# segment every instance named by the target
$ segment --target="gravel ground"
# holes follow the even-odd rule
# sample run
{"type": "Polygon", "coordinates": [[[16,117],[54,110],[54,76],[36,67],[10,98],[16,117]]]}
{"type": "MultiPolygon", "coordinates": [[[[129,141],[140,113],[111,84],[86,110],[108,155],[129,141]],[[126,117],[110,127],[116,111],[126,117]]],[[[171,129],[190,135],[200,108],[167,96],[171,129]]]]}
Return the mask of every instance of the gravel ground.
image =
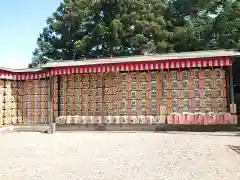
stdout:
{"type": "Polygon", "coordinates": [[[240,147],[240,136],[233,136],[232,134],[212,133],[140,133],[121,133],[85,132],[76,132],[72,133],[57,133],[52,135],[37,133],[15,133],[0,135],[0,180],[75,180],[79,179],[86,180],[184,180],[240,180],[240,152],[237,152],[237,148],[240,147]]]}

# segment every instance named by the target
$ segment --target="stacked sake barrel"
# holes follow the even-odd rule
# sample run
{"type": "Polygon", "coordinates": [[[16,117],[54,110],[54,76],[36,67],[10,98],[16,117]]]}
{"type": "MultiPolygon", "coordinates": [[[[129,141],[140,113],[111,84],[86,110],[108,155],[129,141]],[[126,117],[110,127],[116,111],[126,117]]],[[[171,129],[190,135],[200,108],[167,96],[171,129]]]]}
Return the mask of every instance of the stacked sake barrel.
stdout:
{"type": "Polygon", "coordinates": [[[167,75],[163,75],[163,79],[166,76],[167,81],[166,82],[166,86],[164,82],[162,85],[162,89],[166,89],[165,94],[162,95],[168,97],[167,107],[168,105],[168,114],[172,113],[193,112],[201,112],[201,98],[202,90],[200,89],[199,82],[200,84],[199,78],[197,78],[198,74],[198,70],[194,71],[184,70],[185,71],[174,70],[173,71],[165,72],[166,74],[167,75]]]}
{"type": "Polygon", "coordinates": [[[157,76],[157,72],[155,71],[153,71],[148,74],[148,89],[147,93],[148,97],[148,115],[157,116],[158,114],[158,110],[159,112],[158,107],[160,106],[157,106],[157,82],[156,84],[157,76]]]}
{"type": "Polygon", "coordinates": [[[26,111],[26,107],[24,107],[24,103],[25,89],[26,89],[24,81],[18,81],[17,84],[17,96],[18,108],[17,106],[18,114],[17,112],[18,116],[18,122],[19,124],[26,123],[25,120],[27,119],[24,119],[25,115],[23,118],[23,115],[27,113],[25,113],[26,111]]]}
{"type": "Polygon", "coordinates": [[[161,103],[166,105],[169,113],[180,113],[184,112],[199,113],[199,112],[204,113],[215,112],[217,113],[222,112],[226,112],[227,101],[226,96],[226,80],[224,70],[217,69],[213,70],[195,69],[193,70],[175,71],[171,71],[167,72],[165,71],[161,72],[162,76],[160,93],[163,101],[161,103]]]}
{"type": "MultiPolygon", "coordinates": [[[[225,71],[222,69],[195,69],[188,71],[179,71],[178,81],[181,88],[179,89],[180,104],[182,108],[178,113],[170,114],[168,117],[168,123],[173,124],[206,124],[204,125],[213,124],[231,124],[235,122],[230,113],[227,113],[227,103],[226,86],[226,82],[225,71]],[[187,113],[178,114],[182,112],[189,112],[187,113]]],[[[176,92],[174,96],[174,90],[171,90],[172,97],[176,96],[176,92]]]]}
{"type": "Polygon", "coordinates": [[[53,105],[55,109],[57,108],[57,110],[54,111],[54,115],[55,114],[57,118],[56,117],[56,122],[60,124],[66,124],[66,118],[67,100],[67,89],[68,79],[69,79],[66,75],[62,75],[58,77],[60,78],[54,80],[55,87],[58,86],[59,86],[59,90],[57,93],[54,89],[53,91],[55,95],[53,101],[54,101],[54,105],[53,105]],[[55,103],[59,102],[58,103],[58,104],[55,103]]]}
{"type": "Polygon", "coordinates": [[[90,102],[88,106],[89,116],[100,116],[102,115],[101,110],[102,112],[102,75],[99,73],[92,73],[94,74],[90,74],[89,79],[89,102],[90,102]]]}
{"type": "MultiPolygon", "coordinates": [[[[49,79],[41,79],[40,82],[40,99],[37,100],[39,101],[35,101],[35,104],[38,103],[38,105],[34,105],[39,108],[34,111],[38,112],[38,116],[40,113],[39,119],[38,117],[39,121],[37,122],[42,123],[47,123],[49,121],[50,115],[50,103],[51,99],[50,90],[50,83],[51,83],[49,79]],[[39,105],[40,103],[40,107],[39,105]]],[[[35,81],[37,85],[38,84],[39,86],[39,81],[35,81]]]]}
{"type": "MultiPolygon", "coordinates": [[[[177,73],[179,73],[179,77],[178,81],[180,82],[180,89],[181,89],[178,93],[182,99],[179,104],[183,106],[178,112],[206,113],[213,112],[226,112],[226,104],[227,106],[226,97],[226,79],[224,73],[224,71],[219,69],[211,70],[197,69],[189,71],[181,71],[177,73]]],[[[172,93],[173,96],[173,90],[172,93]]]]}
{"type": "Polygon", "coordinates": [[[126,123],[131,121],[130,117],[134,116],[136,116],[137,112],[136,100],[136,73],[125,73],[127,72],[120,73],[116,73],[110,72],[112,73],[108,73],[104,74],[104,99],[103,108],[105,119],[105,123],[120,123],[120,121],[122,121],[121,123],[126,123]],[[129,117],[129,118],[123,120],[122,117],[129,117]]]}
{"type": "Polygon", "coordinates": [[[73,114],[73,108],[74,104],[72,103],[74,99],[73,100],[74,94],[74,74],[71,74],[66,76],[67,80],[66,98],[66,116],[72,116],[73,114]]]}
{"type": "Polygon", "coordinates": [[[180,90],[180,88],[178,84],[178,72],[176,71],[170,71],[169,73],[168,71],[167,77],[168,75],[168,80],[167,84],[169,84],[170,85],[166,88],[170,91],[168,92],[169,102],[169,108],[168,112],[171,113],[177,112],[181,111],[181,107],[179,103],[180,100],[178,95],[180,90]]]}
{"type": "Polygon", "coordinates": [[[194,87],[193,82],[192,76],[192,72],[188,70],[182,71],[177,70],[173,70],[171,71],[164,71],[158,72],[157,77],[157,84],[158,98],[156,99],[160,98],[160,102],[157,100],[160,105],[160,115],[166,115],[172,113],[174,113],[191,112],[193,108],[191,102],[194,101],[197,108],[201,104],[197,104],[198,101],[200,97],[200,92],[195,94],[195,96],[192,96],[194,88],[195,89],[199,90],[199,88],[194,87]]]}
{"type": "Polygon", "coordinates": [[[53,81],[53,88],[52,93],[53,109],[53,116],[55,120],[57,119],[59,115],[58,112],[58,77],[56,76],[54,76],[53,81]]]}
{"type": "Polygon", "coordinates": [[[74,108],[73,115],[76,116],[81,116],[81,74],[75,74],[74,77],[74,97],[73,104],[74,108]]]}
{"type": "Polygon", "coordinates": [[[12,81],[12,122],[13,124],[20,123],[21,123],[21,118],[19,121],[18,118],[18,113],[19,115],[18,110],[19,112],[18,105],[18,85],[17,81],[12,81]]]}
{"type": "Polygon", "coordinates": [[[32,80],[33,88],[32,95],[33,99],[32,97],[33,103],[32,101],[33,107],[33,123],[40,123],[41,111],[41,106],[42,102],[40,102],[42,94],[41,93],[41,87],[40,80],[32,80]]]}
{"type": "Polygon", "coordinates": [[[167,71],[162,72],[163,76],[162,75],[163,81],[167,83],[162,83],[162,87],[163,91],[162,97],[167,97],[167,102],[166,102],[168,109],[167,111],[169,115],[171,113],[194,112],[200,112],[202,111],[201,100],[202,89],[200,88],[199,71],[200,70],[185,70],[181,71],[177,70],[172,70],[174,71],[165,72],[167,71]]]}
{"type": "Polygon", "coordinates": [[[0,125],[4,124],[5,110],[5,101],[4,103],[5,99],[5,81],[1,80],[0,81],[0,125]]]}
{"type": "Polygon", "coordinates": [[[136,83],[137,91],[137,98],[138,104],[137,102],[138,111],[138,115],[141,116],[145,116],[151,113],[151,108],[148,106],[151,104],[149,100],[149,81],[149,73],[147,72],[139,72],[137,75],[137,85],[136,83]]]}
{"type": "MultiPolygon", "coordinates": [[[[60,116],[64,116],[62,117],[66,116],[66,99],[67,83],[67,76],[65,75],[61,75],[59,78],[59,86],[60,84],[59,93],[59,110],[60,116]]],[[[62,119],[64,120],[60,119],[61,122],[58,123],[65,124],[64,119],[62,119]]]]}
{"type": "Polygon", "coordinates": [[[127,115],[132,116],[136,116],[157,115],[157,105],[156,100],[157,96],[156,81],[157,72],[130,72],[128,73],[120,73],[118,82],[120,87],[118,92],[119,108],[119,115],[122,116],[127,115]]]}
{"type": "Polygon", "coordinates": [[[43,79],[39,80],[18,81],[18,119],[19,123],[32,124],[33,123],[37,124],[42,123],[46,123],[48,120],[48,116],[50,112],[50,84],[49,80],[43,79]]]}
{"type": "Polygon", "coordinates": [[[16,124],[17,122],[17,82],[13,81],[11,81],[7,80],[5,86],[5,124],[16,124]]]}
{"type": "Polygon", "coordinates": [[[88,116],[90,117],[94,116],[96,103],[96,78],[95,74],[91,73],[90,75],[89,73],[88,82],[89,80],[88,85],[89,89],[88,94],[88,105],[87,103],[88,111],[88,116]]]}
{"type": "Polygon", "coordinates": [[[226,80],[225,71],[221,69],[215,69],[211,70],[204,70],[200,71],[200,81],[202,81],[203,87],[203,92],[202,105],[206,112],[213,112],[217,113],[222,112],[227,112],[227,104],[226,85],[226,80]]]}
{"type": "MultiPolygon", "coordinates": [[[[104,110],[105,114],[109,115],[128,116],[143,116],[150,115],[155,116],[160,115],[159,107],[160,103],[157,105],[157,98],[158,98],[159,103],[160,99],[158,91],[162,90],[160,85],[160,80],[161,74],[158,72],[152,71],[154,72],[125,72],[117,74],[116,78],[114,74],[109,73],[105,76],[104,85],[105,83],[104,94],[104,110]],[[117,112],[115,111],[116,103],[117,101],[117,112]],[[157,77],[159,82],[156,82],[157,77]]],[[[168,102],[165,98],[163,102],[168,102]]],[[[166,111],[161,113],[167,113],[166,111]]]]}
{"type": "Polygon", "coordinates": [[[158,99],[159,107],[159,114],[161,115],[165,115],[173,111],[174,111],[174,107],[172,107],[173,103],[170,101],[172,101],[171,97],[172,93],[171,94],[172,86],[172,82],[174,85],[175,81],[175,80],[172,81],[171,76],[171,72],[167,71],[160,71],[162,72],[158,72],[157,79],[157,87],[158,95],[159,101],[158,99]]]}
{"type": "MultiPolygon", "coordinates": [[[[72,74],[60,76],[59,81],[60,86],[59,95],[59,108],[60,116],[58,122],[62,124],[69,123],[85,123],[85,117],[89,117],[90,119],[94,116],[101,116],[102,108],[102,78],[101,74],[95,73],[90,74],[72,74]]],[[[57,102],[57,100],[54,101],[57,102]]],[[[57,114],[57,112],[54,113],[57,114]]]]}
{"type": "Polygon", "coordinates": [[[138,102],[137,95],[138,86],[137,77],[137,73],[135,72],[130,72],[127,77],[128,77],[127,82],[128,82],[127,97],[127,103],[128,115],[131,116],[137,116],[138,109],[137,106],[137,100],[138,102]]]}
{"type": "Polygon", "coordinates": [[[20,90],[24,91],[20,94],[22,94],[21,104],[22,104],[21,110],[22,108],[23,114],[23,119],[24,123],[29,124],[35,123],[34,122],[34,82],[33,80],[24,81],[24,82],[19,84],[22,84],[20,85],[22,89],[20,90]]]}
{"type": "Polygon", "coordinates": [[[11,124],[12,110],[12,106],[11,108],[12,102],[12,95],[11,97],[12,91],[12,82],[7,80],[6,79],[5,86],[5,113],[4,124],[11,124]]]}
{"type": "MultiPolygon", "coordinates": [[[[199,95],[197,95],[193,96],[192,92],[198,85],[195,84],[195,87],[193,86],[192,73],[190,70],[186,70],[182,71],[175,71],[177,74],[177,80],[175,77],[175,85],[171,86],[175,88],[176,86],[176,93],[172,92],[172,96],[180,98],[179,99],[179,110],[174,112],[180,112],[178,113],[187,112],[192,112],[192,98],[196,98],[195,100],[196,102],[199,98],[199,95]]],[[[196,88],[197,91],[200,88],[196,88]]],[[[194,104],[197,105],[197,103],[194,104]]]]}
{"type": "MultiPolygon", "coordinates": [[[[189,88],[190,92],[191,99],[190,103],[192,107],[192,110],[191,110],[193,113],[204,112],[205,109],[206,111],[208,106],[204,107],[203,108],[202,99],[203,86],[203,82],[201,78],[200,80],[200,72],[203,70],[196,69],[194,70],[192,70],[189,75],[189,80],[192,84],[192,89],[191,87],[189,88]]],[[[212,106],[208,107],[211,108],[211,107],[212,106]]]]}
{"type": "MultiPolygon", "coordinates": [[[[129,86],[131,85],[130,83],[129,74],[127,73],[119,73],[117,76],[117,86],[118,88],[117,95],[118,111],[118,115],[121,116],[127,116],[128,114],[128,102],[127,102],[129,86]]],[[[105,102],[105,97],[104,100],[105,102]]]]}
{"type": "Polygon", "coordinates": [[[44,113],[45,107],[46,102],[45,101],[46,88],[46,84],[44,84],[44,80],[32,80],[32,94],[31,92],[32,99],[29,104],[34,104],[32,105],[33,111],[33,123],[43,123],[45,122],[44,113]]]}
{"type": "MultiPolygon", "coordinates": [[[[154,91],[152,90],[156,91],[156,97],[157,113],[156,111],[158,117],[159,116],[165,116],[166,112],[167,114],[167,109],[166,100],[165,101],[162,97],[162,80],[163,80],[162,76],[162,72],[158,71],[154,73],[156,74],[155,77],[155,82],[156,80],[155,84],[155,86],[153,82],[152,81],[151,90],[154,91]]],[[[153,78],[153,74],[151,78],[152,80],[153,78]]]]}
{"type": "Polygon", "coordinates": [[[81,115],[84,116],[89,116],[90,113],[91,115],[92,105],[91,107],[90,95],[92,92],[93,91],[89,89],[90,85],[89,78],[89,74],[82,74],[81,79],[81,103],[82,101],[81,106],[81,115]]]}
{"type": "Polygon", "coordinates": [[[96,73],[95,76],[95,94],[94,92],[95,104],[94,109],[96,117],[97,116],[101,116],[102,114],[102,108],[103,98],[102,100],[103,89],[102,74],[100,73],[96,73]]]}
{"type": "Polygon", "coordinates": [[[116,101],[114,92],[113,91],[114,88],[116,87],[114,83],[114,80],[116,80],[116,73],[105,73],[104,76],[104,91],[103,100],[104,98],[103,110],[104,116],[114,116],[115,106],[116,101]]]}

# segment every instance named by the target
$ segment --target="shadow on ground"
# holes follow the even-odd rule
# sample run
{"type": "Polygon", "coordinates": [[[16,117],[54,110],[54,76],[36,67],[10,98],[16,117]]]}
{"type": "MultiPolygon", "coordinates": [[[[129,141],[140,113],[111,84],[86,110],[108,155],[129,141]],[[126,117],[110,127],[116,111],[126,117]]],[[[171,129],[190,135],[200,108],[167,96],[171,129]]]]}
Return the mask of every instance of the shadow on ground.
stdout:
{"type": "Polygon", "coordinates": [[[229,148],[234,151],[240,155],[240,146],[228,145],[227,144],[228,148],[229,148]]]}
{"type": "Polygon", "coordinates": [[[187,131],[183,132],[182,130],[182,132],[178,131],[162,131],[164,132],[159,132],[157,133],[170,134],[180,134],[178,135],[184,134],[193,135],[193,136],[195,135],[200,136],[198,135],[211,136],[240,136],[240,134],[239,133],[231,132],[206,132],[202,131],[204,132],[191,132],[187,131]]]}
{"type": "Polygon", "coordinates": [[[158,125],[155,127],[155,131],[181,131],[198,132],[223,132],[221,131],[230,132],[236,132],[240,131],[240,127],[237,125],[180,125],[170,124],[166,124],[164,125],[158,125]]]}

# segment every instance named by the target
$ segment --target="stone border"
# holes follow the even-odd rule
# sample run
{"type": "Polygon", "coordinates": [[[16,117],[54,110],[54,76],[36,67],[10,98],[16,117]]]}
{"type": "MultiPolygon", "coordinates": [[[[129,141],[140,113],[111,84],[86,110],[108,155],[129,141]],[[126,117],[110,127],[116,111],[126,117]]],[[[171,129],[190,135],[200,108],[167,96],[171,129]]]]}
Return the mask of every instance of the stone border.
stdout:
{"type": "MultiPolygon", "coordinates": [[[[172,131],[176,131],[181,132],[179,131],[192,132],[219,132],[223,131],[228,132],[240,132],[240,126],[236,125],[185,125],[161,124],[155,125],[139,124],[132,125],[134,124],[100,124],[102,125],[94,124],[96,125],[90,124],[86,125],[66,124],[62,125],[60,124],[56,124],[56,130],[58,132],[87,131],[100,131],[111,132],[118,131],[127,132],[131,131],[133,132],[140,131],[157,132],[172,131]]],[[[37,132],[48,133],[53,134],[55,131],[51,131],[49,124],[34,124],[32,125],[14,125],[4,126],[0,128],[0,134],[8,133],[13,132],[37,132]]]]}
{"type": "Polygon", "coordinates": [[[0,127],[0,135],[3,134],[12,132],[14,130],[14,126],[13,125],[10,125],[6,126],[0,127]]]}
{"type": "Polygon", "coordinates": [[[179,131],[200,132],[210,132],[225,131],[229,131],[233,132],[240,131],[240,127],[236,125],[184,125],[164,124],[160,124],[156,125],[152,124],[153,125],[141,124],[104,124],[100,125],[96,124],[95,125],[91,124],[86,125],[66,124],[64,125],[56,124],[56,131],[107,131],[153,131],[157,132],[166,131],[179,131]]]}
{"type": "Polygon", "coordinates": [[[15,125],[14,127],[14,131],[17,132],[37,132],[50,133],[50,128],[49,124],[33,124],[31,125],[15,125]]]}

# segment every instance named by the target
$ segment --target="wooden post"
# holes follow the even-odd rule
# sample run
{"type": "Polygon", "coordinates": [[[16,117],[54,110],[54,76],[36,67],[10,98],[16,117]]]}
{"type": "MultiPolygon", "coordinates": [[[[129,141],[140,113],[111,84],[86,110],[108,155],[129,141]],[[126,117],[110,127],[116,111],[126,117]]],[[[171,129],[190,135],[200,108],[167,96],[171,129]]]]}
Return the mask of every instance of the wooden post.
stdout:
{"type": "Polygon", "coordinates": [[[58,118],[60,115],[60,97],[61,99],[60,92],[60,77],[61,76],[57,75],[57,89],[58,87],[57,92],[58,98],[57,96],[58,110],[58,118]]]}
{"type": "MultiPolygon", "coordinates": [[[[45,111],[48,107],[48,99],[47,101],[48,95],[48,81],[47,77],[44,78],[45,84],[45,88],[44,86],[45,90],[46,93],[44,93],[45,99],[44,97],[45,103],[44,101],[45,107],[45,111]]],[[[47,119],[51,116],[48,116],[51,114],[46,114],[44,120],[45,118],[45,125],[47,122],[46,123],[47,119]]],[[[41,79],[39,79],[40,88],[44,88],[41,86],[41,79]]],[[[49,92],[51,95],[51,84],[50,85],[50,92],[49,92]]],[[[49,99],[52,100],[50,98],[52,97],[49,95],[49,99]]],[[[51,82],[49,78],[49,83],[52,83],[51,82]]],[[[43,94],[40,95],[43,96],[43,94]]]]}
{"type": "Polygon", "coordinates": [[[18,98],[19,94],[18,83],[16,79],[14,79],[14,82],[16,82],[16,114],[17,120],[16,124],[20,124],[18,119],[19,117],[18,110],[19,112],[19,96],[18,98]]]}
{"type": "Polygon", "coordinates": [[[26,119],[24,119],[24,110],[26,114],[26,107],[24,107],[24,95],[26,99],[26,92],[22,90],[24,89],[21,88],[24,88],[23,84],[23,80],[18,81],[20,82],[20,87],[23,92],[22,91],[21,98],[21,103],[22,111],[21,109],[22,113],[22,118],[23,124],[27,124],[26,121],[26,119]]]}
{"type": "Polygon", "coordinates": [[[105,124],[104,115],[104,91],[105,87],[104,78],[104,72],[101,72],[101,76],[102,80],[101,78],[102,84],[101,82],[102,86],[102,90],[101,97],[102,101],[101,106],[101,120],[102,124],[105,124]]]}
{"type": "Polygon", "coordinates": [[[230,112],[232,116],[233,122],[235,124],[239,124],[239,121],[236,115],[236,109],[234,95],[233,79],[232,66],[230,66],[229,69],[229,85],[230,93],[229,91],[230,97],[230,101],[229,99],[230,105],[230,112]]]}
{"type": "Polygon", "coordinates": [[[55,131],[55,123],[53,111],[53,94],[52,96],[53,92],[53,78],[54,77],[50,76],[50,96],[49,94],[50,98],[50,112],[49,110],[50,114],[49,123],[50,128],[50,132],[52,135],[55,131]]]}

